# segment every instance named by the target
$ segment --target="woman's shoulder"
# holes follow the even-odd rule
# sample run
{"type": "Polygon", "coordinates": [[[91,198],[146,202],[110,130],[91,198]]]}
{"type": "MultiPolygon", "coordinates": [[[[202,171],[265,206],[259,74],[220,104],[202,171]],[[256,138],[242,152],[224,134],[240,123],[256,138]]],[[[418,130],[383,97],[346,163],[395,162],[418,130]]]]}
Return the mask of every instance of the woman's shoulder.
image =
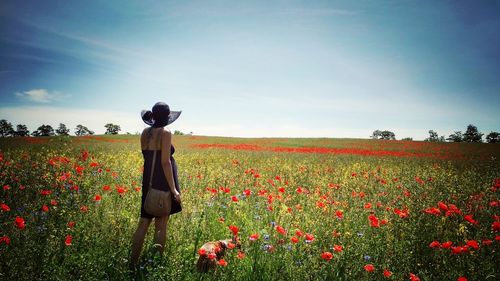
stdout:
{"type": "Polygon", "coordinates": [[[162,134],[165,135],[171,135],[171,132],[169,128],[165,127],[163,128],[162,129],[162,134]]]}

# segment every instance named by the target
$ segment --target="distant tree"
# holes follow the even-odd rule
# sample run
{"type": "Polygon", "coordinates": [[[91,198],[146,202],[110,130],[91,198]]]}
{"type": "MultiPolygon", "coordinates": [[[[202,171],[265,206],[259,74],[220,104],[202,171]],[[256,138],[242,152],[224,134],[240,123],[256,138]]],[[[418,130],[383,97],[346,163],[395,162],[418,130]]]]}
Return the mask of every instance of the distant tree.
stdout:
{"type": "Polygon", "coordinates": [[[105,125],[106,130],[105,134],[118,134],[119,131],[121,131],[121,129],[119,125],[111,124],[113,123],[109,123],[105,125]]]}
{"type": "Polygon", "coordinates": [[[57,135],[67,136],[69,135],[69,131],[70,131],[66,126],[65,124],[61,123],[60,123],[58,128],[55,132],[57,133],[57,135]]]}
{"type": "Polygon", "coordinates": [[[462,142],[463,140],[463,136],[461,131],[455,131],[453,134],[449,135],[449,136],[446,140],[450,141],[451,142],[462,142]]]}
{"type": "Polygon", "coordinates": [[[439,138],[438,133],[433,130],[429,130],[429,137],[425,139],[425,141],[434,142],[438,142],[439,140],[439,138]]]}
{"type": "Polygon", "coordinates": [[[390,131],[385,130],[381,132],[381,136],[380,139],[387,140],[395,140],[395,135],[394,133],[390,131]]]}
{"type": "Polygon", "coordinates": [[[375,139],[379,139],[381,137],[381,133],[383,133],[379,130],[375,130],[370,137],[370,138],[375,139]]]}
{"type": "Polygon", "coordinates": [[[175,130],[174,133],[174,135],[184,135],[184,133],[178,130],[175,130]]]}
{"type": "Polygon", "coordinates": [[[32,133],[32,136],[38,137],[39,136],[54,136],[54,129],[49,125],[41,125],[37,130],[32,133]]]}
{"type": "Polygon", "coordinates": [[[80,136],[93,135],[94,133],[94,132],[90,130],[85,126],[79,124],[75,129],[75,134],[76,136],[80,136]]]}
{"type": "Polygon", "coordinates": [[[444,136],[440,136],[439,138],[439,142],[445,142],[446,140],[444,136]]]}
{"type": "Polygon", "coordinates": [[[413,138],[411,137],[406,137],[401,140],[403,141],[413,141],[413,138]]]}
{"type": "Polygon", "coordinates": [[[3,137],[13,136],[14,134],[14,132],[13,127],[11,123],[4,119],[0,120],[0,136],[3,137]]]}
{"type": "Polygon", "coordinates": [[[27,130],[27,126],[22,124],[18,124],[16,127],[15,137],[16,136],[24,137],[29,136],[30,133],[28,129],[27,130]]]}
{"type": "Polygon", "coordinates": [[[496,143],[500,142],[500,133],[496,132],[490,132],[486,137],[487,144],[488,143],[496,143]]]}
{"type": "Polygon", "coordinates": [[[471,124],[469,124],[466,131],[463,135],[463,140],[466,142],[482,142],[482,138],[483,134],[478,131],[477,127],[471,124]]]}

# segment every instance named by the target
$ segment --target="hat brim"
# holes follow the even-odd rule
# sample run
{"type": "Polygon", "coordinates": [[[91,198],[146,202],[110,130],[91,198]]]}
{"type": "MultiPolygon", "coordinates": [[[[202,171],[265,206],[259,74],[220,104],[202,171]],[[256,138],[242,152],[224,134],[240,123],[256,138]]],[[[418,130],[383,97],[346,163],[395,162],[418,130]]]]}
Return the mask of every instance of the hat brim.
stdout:
{"type": "MultiPolygon", "coordinates": [[[[152,118],[152,114],[148,114],[148,112],[150,113],[151,111],[146,110],[142,110],[141,113],[142,120],[148,125],[150,126],[154,126],[155,122],[156,121],[152,118]]],[[[169,115],[169,116],[168,120],[167,125],[173,124],[172,123],[177,120],[182,112],[183,111],[171,111],[169,115]]]]}

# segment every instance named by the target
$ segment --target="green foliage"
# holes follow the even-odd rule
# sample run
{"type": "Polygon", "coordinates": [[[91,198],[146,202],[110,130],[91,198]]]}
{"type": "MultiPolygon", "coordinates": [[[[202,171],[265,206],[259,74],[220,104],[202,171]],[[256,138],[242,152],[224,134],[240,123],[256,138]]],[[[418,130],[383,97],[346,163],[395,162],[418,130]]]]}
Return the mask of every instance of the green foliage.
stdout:
{"type": "Polygon", "coordinates": [[[395,135],[393,132],[386,130],[382,131],[378,130],[375,130],[370,137],[370,138],[374,139],[391,140],[396,140],[395,135]]]}
{"type": "Polygon", "coordinates": [[[57,135],[62,136],[68,136],[69,134],[69,130],[66,126],[65,124],[61,123],[60,122],[58,129],[56,129],[56,131],[57,135]]]}
{"type": "Polygon", "coordinates": [[[439,141],[439,137],[437,133],[438,132],[432,131],[434,130],[429,130],[429,138],[425,139],[425,141],[435,142],[439,141]]]}
{"type": "Polygon", "coordinates": [[[106,130],[105,134],[109,134],[114,135],[118,134],[119,131],[121,131],[121,129],[119,125],[111,124],[113,123],[109,123],[105,125],[106,130]]]}
{"type": "Polygon", "coordinates": [[[461,131],[455,131],[453,134],[449,135],[449,136],[446,140],[450,141],[451,142],[462,142],[463,140],[463,136],[461,131]]]}
{"type": "Polygon", "coordinates": [[[174,133],[174,135],[184,135],[184,133],[178,130],[175,130],[174,133]]]}
{"type": "Polygon", "coordinates": [[[487,144],[488,143],[496,143],[500,142],[500,133],[496,132],[490,132],[486,137],[487,144]]]}
{"type": "Polygon", "coordinates": [[[90,130],[85,126],[78,124],[75,130],[75,135],[78,136],[82,136],[93,135],[94,133],[94,132],[90,130]]]}
{"type": "Polygon", "coordinates": [[[51,125],[41,125],[36,131],[32,132],[32,136],[38,137],[43,136],[53,136],[55,135],[54,130],[51,125]]]}
{"type": "Polygon", "coordinates": [[[22,137],[26,137],[30,135],[30,133],[26,125],[20,124],[19,123],[16,127],[16,130],[14,134],[16,136],[22,137]]]}
{"type": "Polygon", "coordinates": [[[13,128],[11,123],[4,119],[3,119],[1,120],[0,121],[0,137],[4,137],[13,136],[14,132],[13,128]]]}
{"type": "Polygon", "coordinates": [[[466,142],[482,142],[482,138],[483,134],[478,131],[477,127],[471,124],[469,125],[468,126],[466,131],[463,135],[463,140],[466,142]]]}

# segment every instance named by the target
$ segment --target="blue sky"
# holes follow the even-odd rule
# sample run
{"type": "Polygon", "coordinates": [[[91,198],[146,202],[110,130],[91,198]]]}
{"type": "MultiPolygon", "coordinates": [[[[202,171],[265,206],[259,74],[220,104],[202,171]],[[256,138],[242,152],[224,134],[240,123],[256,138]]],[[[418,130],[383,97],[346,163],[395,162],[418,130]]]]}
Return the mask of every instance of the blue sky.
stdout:
{"type": "Polygon", "coordinates": [[[166,101],[173,110],[183,110],[181,117],[170,128],[202,135],[261,137],[352,137],[367,138],[376,129],[394,131],[397,138],[425,139],[430,128],[445,136],[472,123],[485,133],[500,130],[500,116],[497,112],[500,105],[500,1],[117,1],[0,1],[0,117],[14,124],[24,123],[33,131],[43,123],[57,127],[60,121],[72,128],[81,123],[98,133],[105,132],[104,124],[110,122],[121,125],[123,132],[138,132],[145,126],[139,118],[140,109],[149,109],[157,101],[166,101]]]}

